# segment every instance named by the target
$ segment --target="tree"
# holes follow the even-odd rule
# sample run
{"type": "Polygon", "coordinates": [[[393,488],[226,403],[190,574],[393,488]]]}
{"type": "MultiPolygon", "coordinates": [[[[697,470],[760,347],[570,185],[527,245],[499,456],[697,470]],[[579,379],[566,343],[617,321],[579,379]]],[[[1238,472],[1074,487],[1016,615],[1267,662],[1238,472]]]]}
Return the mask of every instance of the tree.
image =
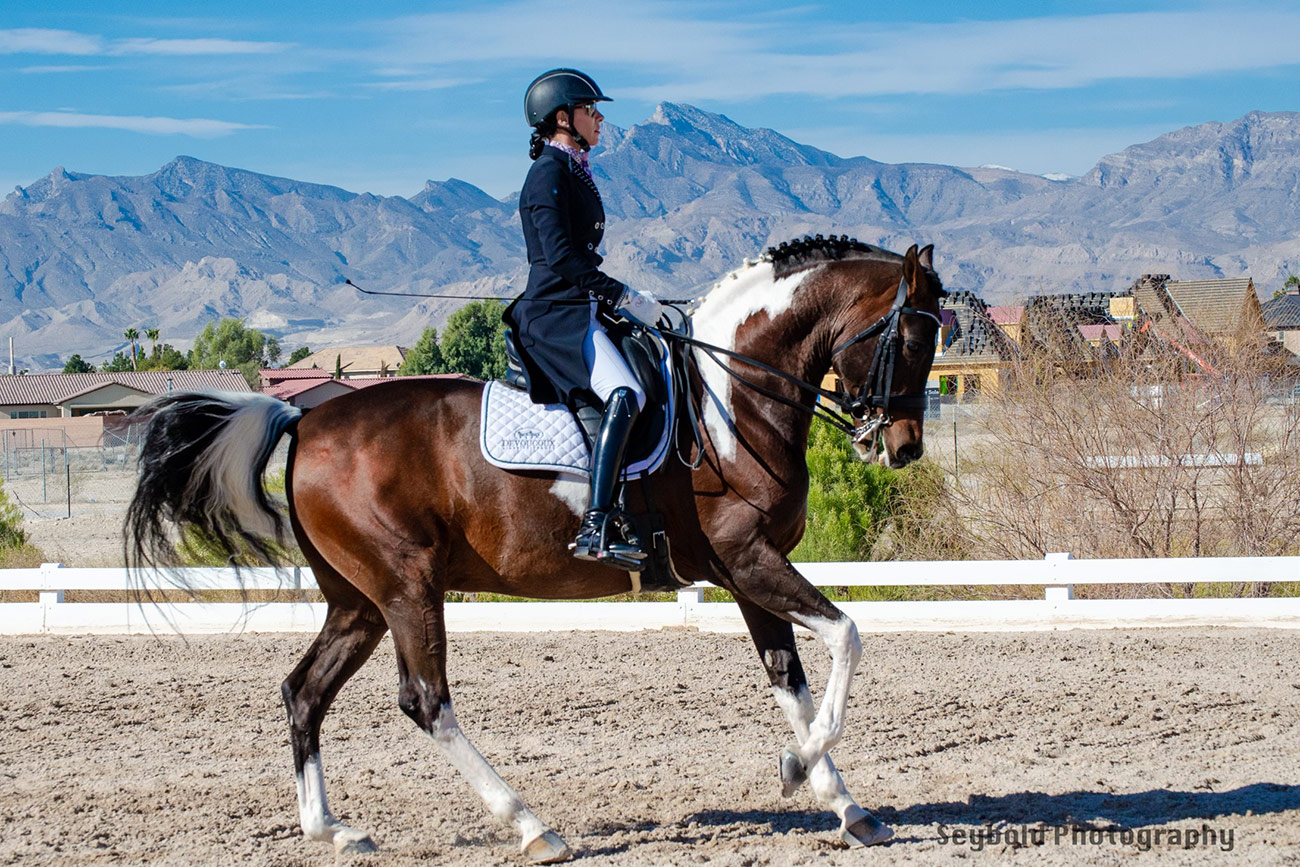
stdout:
{"type": "Polygon", "coordinates": [[[397,371],[398,375],[426,375],[446,372],[443,356],[438,340],[437,329],[428,326],[424,331],[418,341],[407,353],[397,371]]]}
{"type": "Polygon", "coordinates": [[[132,370],[137,369],[137,361],[136,342],[139,337],[139,331],[133,327],[125,329],[124,335],[125,339],[129,341],[131,346],[131,356],[132,370]]]}
{"type": "Polygon", "coordinates": [[[188,358],[169,343],[154,347],[151,353],[140,365],[140,370],[183,370],[188,369],[188,358]]]}
{"type": "Polygon", "coordinates": [[[306,346],[300,346],[294,350],[289,357],[287,364],[292,365],[305,358],[311,354],[311,350],[306,346]]]}
{"type": "Polygon", "coordinates": [[[227,318],[215,323],[209,322],[197,338],[189,356],[189,369],[217,369],[223,366],[239,369],[253,388],[258,388],[260,368],[268,366],[267,349],[267,338],[259,331],[246,327],[241,319],[227,318]]]}
{"type": "Polygon", "coordinates": [[[73,354],[63,368],[63,373],[67,374],[76,373],[85,373],[92,372],[96,369],[92,365],[85,361],[80,354],[73,354]]]}
{"type": "Polygon", "coordinates": [[[343,367],[341,363],[341,354],[336,354],[335,370],[334,371],[333,378],[337,380],[343,378],[343,367]]]}
{"type": "Polygon", "coordinates": [[[146,336],[151,341],[152,347],[152,352],[156,355],[158,341],[160,337],[160,329],[156,328],[151,328],[146,330],[146,336]]]}
{"type": "Polygon", "coordinates": [[[134,370],[135,366],[129,358],[122,352],[117,352],[111,361],[105,361],[101,367],[101,372],[126,372],[134,370]]]}
{"type": "Polygon", "coordinates": [[[279,339],[273,336],[269,336],[266,341],[265,352],[265,356],[270,365],[277,365],[282,355],[282,351],[279,339]]]}
{"type": "Polygon", "coordinates": [[[499,301],[485,300],[472,302],[451,315],[447,322],[440,342],[445,371],[463,373],[487,380],[503,378],[506,372],[507,364],[501,315],[505,306],[499,301]]]}

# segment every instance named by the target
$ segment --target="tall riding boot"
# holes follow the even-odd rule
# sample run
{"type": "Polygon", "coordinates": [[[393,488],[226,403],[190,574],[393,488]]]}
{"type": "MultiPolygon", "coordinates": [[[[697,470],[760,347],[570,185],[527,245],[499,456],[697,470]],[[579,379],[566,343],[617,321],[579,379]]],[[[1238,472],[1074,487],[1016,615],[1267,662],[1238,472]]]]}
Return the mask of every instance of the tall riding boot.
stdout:
{"type": "Polygon", "coordinates": [[[585,513],[576,539],[571,548],[577,558],[597,561],[624,570],[637,571],[646,555],[639,547],[628,543],[621,529],[623,521],[614,506],[615,494],[629,438],[639,410],[634,392],[627,388],[617,388],[607,400],[592,456],[589,507],[585,513]]]}

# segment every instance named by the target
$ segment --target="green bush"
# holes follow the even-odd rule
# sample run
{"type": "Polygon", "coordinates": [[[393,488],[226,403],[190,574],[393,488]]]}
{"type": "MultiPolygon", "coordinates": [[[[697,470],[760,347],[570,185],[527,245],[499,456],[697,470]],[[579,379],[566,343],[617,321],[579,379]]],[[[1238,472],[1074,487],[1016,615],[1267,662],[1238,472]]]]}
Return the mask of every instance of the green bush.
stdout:
{"type": "Polygon", "coordinates": [[[796,562],[862,561],[881,558],[878,548],[887,547],[886,559],[913,559],[930,545],[917,545],[932,534],[943,487],[942,470],[928,461],[919,461],[899,471],[860,461],[847,436],[819,419],[813,421],[806,458],[810,476],[807,523],[803,539],[789,557],[796,562]]]}
{"type": "Polygon", "coordinates": [[[26,533],[22,528],[22,513],[10,499],[0,481],[0,549],[11,549],[20,548],[26,545],[28,540],[26,533]]]}

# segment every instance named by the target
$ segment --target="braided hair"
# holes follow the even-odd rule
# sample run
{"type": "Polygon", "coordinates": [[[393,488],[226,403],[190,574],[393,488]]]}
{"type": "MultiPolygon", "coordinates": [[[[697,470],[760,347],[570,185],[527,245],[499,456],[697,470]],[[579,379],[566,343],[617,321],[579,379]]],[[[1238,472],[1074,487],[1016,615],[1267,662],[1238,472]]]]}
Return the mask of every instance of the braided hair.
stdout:
{"type": "Polygon", "coordinates": [[[557,133],[559,128],[555,118],[558,111],[553,113],[534,127],[530,137],[529,152],[530,159],[535,161],[541,154],[546,141],[557,133]]]}

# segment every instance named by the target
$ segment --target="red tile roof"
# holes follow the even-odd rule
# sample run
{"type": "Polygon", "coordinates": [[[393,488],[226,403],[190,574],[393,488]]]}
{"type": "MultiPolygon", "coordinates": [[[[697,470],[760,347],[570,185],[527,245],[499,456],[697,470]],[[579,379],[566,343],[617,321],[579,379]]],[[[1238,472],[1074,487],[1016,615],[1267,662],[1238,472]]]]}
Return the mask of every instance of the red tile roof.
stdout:
{"type": "Polygon", "coordinates": [[[58,404],[80,394],[111,384],[117,383],[151,395],[158,395],[173,391],[207,389],[247,392],[251,391],[242,373],[237,370],[212,370],[174,371],[159,370],[117,373],[33,374],[0,376],[0,405],[58,404]]]}
{"type": "Polygon", "coordinates": [[[989,318],[996,324],[1018,324],[1023,318],[1025,309],[1023,305],[1016,305],[1012,306],[996,306],[988,307],[986,312],[989,318]]]}
{"type": "Polygon", "coordinates": [[[323,378],[304,378],[290,380],[265,387],[260,391],[264,394],[286,401],[303,393],[330,383],[341,385],[350,390],[355,390],[355,383],[343,380],[335,380],[330,377],[323,378]]]}
{"type": "Polygon", "coordinates": [[[1120,341],[1122,334],[1122,325],[1109,323],[1104,324],[1079,325],[1078,328],[1084,338],[1091,341],[1100,339],[1104,337],[1111,341],[1120,341]]]}

